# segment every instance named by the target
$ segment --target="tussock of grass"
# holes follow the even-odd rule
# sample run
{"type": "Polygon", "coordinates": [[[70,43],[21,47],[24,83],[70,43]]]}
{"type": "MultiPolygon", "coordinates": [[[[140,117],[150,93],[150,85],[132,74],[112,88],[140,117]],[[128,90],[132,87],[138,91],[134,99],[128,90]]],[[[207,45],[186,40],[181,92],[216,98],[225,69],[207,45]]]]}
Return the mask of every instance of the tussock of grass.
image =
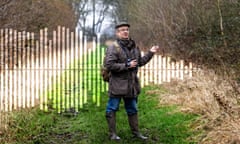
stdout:
{"type": "Polygon", "coordinates": [[[236,93],[234,93],[233,88],[229,80],[225,77],[217,76],[214,72],[210,71],[203,71],[191,79],[181,81],[177,81],[166,84],[164,84],[165,88],[170,91],[160,97],[160,104],[173,105],[177,105],[181,106],[181,111],[186,113],[193,113],[202,115],[198,121],[198,122],[191,126],[197,130],[200,129],[205,130],[205,133],[195,138],[198,139],[199,143],[208,144],[219,143],[217,144],[236,143],[240,143],[240,112],[239,99],[236,93]]]}
{"type": "MultiPolygon", "coordinates": [[[[114,143],[108,140],[108,130],[105,118],[105,105],[107,101],[107,97],[102,94],[101,104],[98,108],[95,104],[90,104],[84,105],[84,109],[80,110],[78,114],[71,113],[71,111],[59,114],[52,112],[46,113],[36,109],[29,111],[24,111],[13,113],[8,131],[1,136],[0,142],[26,144],[100,144],[114,143]]],[[[173,106],[158,106],[159,95],[155,95],[158,93],[165,93],[163,89],[160,87],[153,86],[144,88],[141,95],[139,97],[139,127],[142,133],[150,138],[147,143],[180,144],[196,143],[191,139],[197,132],[191,131],[190,126],[196,119],[196,115],[190,114],[184,114],[176,110],[179,107],[173,106]]],[[[137,139],[133,139],[129,128],[126,114],[122,103],[120,104],[120,110],[117,114],[117,129],[119,136],[123,139],[117,143],[127,144],[135,144],[146,143],[137,139]]]]}

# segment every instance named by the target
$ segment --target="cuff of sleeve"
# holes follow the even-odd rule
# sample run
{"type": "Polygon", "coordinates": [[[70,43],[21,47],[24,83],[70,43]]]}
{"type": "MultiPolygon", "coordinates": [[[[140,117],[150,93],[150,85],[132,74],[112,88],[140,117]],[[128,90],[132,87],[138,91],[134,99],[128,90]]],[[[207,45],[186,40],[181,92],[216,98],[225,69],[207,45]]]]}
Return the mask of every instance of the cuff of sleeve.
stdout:
{"type": "Polygon", "coordinates": [[[125,65],[127,68],[130,67],[130,62],[127,62],[125,65]]]}
{"type": "Polygon", "coordinates": [[[149,50],[149,52],[148,52],[151,57],[155,54],[149,50]]]}

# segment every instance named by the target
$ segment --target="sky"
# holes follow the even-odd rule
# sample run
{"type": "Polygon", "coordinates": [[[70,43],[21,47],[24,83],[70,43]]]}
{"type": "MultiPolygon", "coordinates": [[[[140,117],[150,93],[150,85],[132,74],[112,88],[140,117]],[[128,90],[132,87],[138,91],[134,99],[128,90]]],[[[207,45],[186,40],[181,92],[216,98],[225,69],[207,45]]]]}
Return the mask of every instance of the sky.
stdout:
{"type": "MultiPolygon", "coordinates": [[[[100,33],[101,34],[105,33],[109,34],[113,34],[114,32],[113,23],[114,21],[110,14],[109,13],[107,14],[106,14],[101,28],[100,33]]],[[[91,10],[91,11],[87,17],[85,18],[87,19],[86,22],[87,27],[92,27],[93,19],[93,11],[91,10]]],[[[95,21],[96,22],[100,14],[100,12],[102,5],[98,3],[96,3],[95,21]]],[[[86,5],[86,9],[91,9],[92,9],[92,5],[91,1],[89,1],[87,7],[86,5]]],[[[109,10],[110,13],[113,10],[113,9],[110,5],[109,10]]],[[[78,27],[79,29],[79,24],[78,27]]]]}

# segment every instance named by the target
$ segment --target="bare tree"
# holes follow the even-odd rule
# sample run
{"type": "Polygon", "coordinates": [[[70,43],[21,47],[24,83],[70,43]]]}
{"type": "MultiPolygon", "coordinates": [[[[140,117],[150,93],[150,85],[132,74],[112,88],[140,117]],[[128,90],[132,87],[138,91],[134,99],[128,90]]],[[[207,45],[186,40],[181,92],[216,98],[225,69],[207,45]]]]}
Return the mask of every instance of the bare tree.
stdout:
{"type": "Polygon", "coordinates": [[[89,16],[91,12],[91,10],[88,3],[88,0],[72,0],[73,7],[75,10],[76,15],[78,20],[78,23],[77,23],[80,28],[83,32],[84,34],[85,32],[86,24],[87,16],[89,16]]]}
{"type": "Polygon", "coordinates": [[[72,10],[71,5],[70,5],[65,1],[59,0],[55,1],[41,0],[4,0],[0,1],[0,27],[3,28],[11,28],[16,29],[22,31],[26,31],[37,32],[42,28],[47,27],[50,29],[54,29],[59,25],[65,26],[74,29],[76,25],[76,18],[73,11],[72,10]]]}
{"type": "MultiPolygon", "coordinates": [[[[72,3],[73,1],[74,8],[77,14],[78,18],[78,24],[81,30],[83,30],[84,33],[88,32],[92,34],[93,35],[95,35],[95,33],[99,33],[102,29],[102,25],[109,12],[110,14],[109,8],[114,2],[115,1],[107,0],[101,0],[97,1],[93,0],[73,0],[72,3]],[[91,27],[90,29],[88,24],[87,26],[87,20],[90,16],[92,18],[92,22],[91,27]]],[[[89,21],[88,23],[90,23],[89,21]]]]}

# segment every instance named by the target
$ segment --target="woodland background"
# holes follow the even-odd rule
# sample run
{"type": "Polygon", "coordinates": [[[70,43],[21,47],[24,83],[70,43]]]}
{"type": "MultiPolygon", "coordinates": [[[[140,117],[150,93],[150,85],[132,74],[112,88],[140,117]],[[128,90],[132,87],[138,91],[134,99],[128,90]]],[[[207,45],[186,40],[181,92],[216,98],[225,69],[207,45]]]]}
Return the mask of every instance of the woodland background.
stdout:
{"type": "Polygon", "coordinates": [[[138,43],[143,48],[153,44],[159,44],[163,50],[164,54],[174,55],[175,58],[183,58],[186,60],[192,61],[198,64],[203,64],[214,69],[225,68],[222,72],[230,72],[229,69],[234,69],[235,79],[239,81],[239,70],[240,60],[238,59],[240,52],[239,46],[240,28],[239,26],[240,20],[239,6],[240,4],[238,0],[204,0],[200,1],[196,0],[165,0],[161,1],[155,0],[140,0],[136,1],[132,0],[127,1],[121,0],[98,0],[100,1],[92,0],[53,0],[49,1],[45,0],[2,0],[0,3],[0,28],[12,28],[20,31],[37,32],[44,27],[48,27],[49,31],[53,30],[59,25],[65,26],[74,30],[76,26],[89,35],[94,35],[101,32],[103,40],[113,37],[113,33],[112,29],[117,21],[126,20],[131,24],[131,35],[138,43]],[[91,22],[86,18],[93,17],[91,22]],[[103,23],[108,20],[108,25],[103,23]]]}
{"type": "Polygon", "coordinates": [[[186,81],[173,83],[166,85],[172,92],[159,101],[162,103],[171,103],[183,106],[185,112],[195,113],[203,115],[199,121],[205,124],[196,127],[205,131],[205,134],[197,138],[202,143],[207,143],[208,139],[213,139],[208,143],[221,143],[223,138],[228,139],[228,142],[239,143],[240,140],[239,135],[240,131],[239,124],[240,110],[239,106],[240,100],[240,27],[240,0],[139,0],[47,0],[0,0],[0,29],[9,28],[21,31],[36,32],[45,27],[48,27],[49,31],[56,29],[58,25],[66,26],[73,30],[77,27],[85,34],[90,36],[96,36],[97,33],[101,33],[101,42],[114,38],[114,25],[121,20],[127,20],[131,25],[130,35],[139,45],[141,49],[145,50],[153,44],[158,44],[161,48],[159,54],[170,55],[173,61],[180,59],[192,62],[204,71],[201,76],[186,81]]]}

